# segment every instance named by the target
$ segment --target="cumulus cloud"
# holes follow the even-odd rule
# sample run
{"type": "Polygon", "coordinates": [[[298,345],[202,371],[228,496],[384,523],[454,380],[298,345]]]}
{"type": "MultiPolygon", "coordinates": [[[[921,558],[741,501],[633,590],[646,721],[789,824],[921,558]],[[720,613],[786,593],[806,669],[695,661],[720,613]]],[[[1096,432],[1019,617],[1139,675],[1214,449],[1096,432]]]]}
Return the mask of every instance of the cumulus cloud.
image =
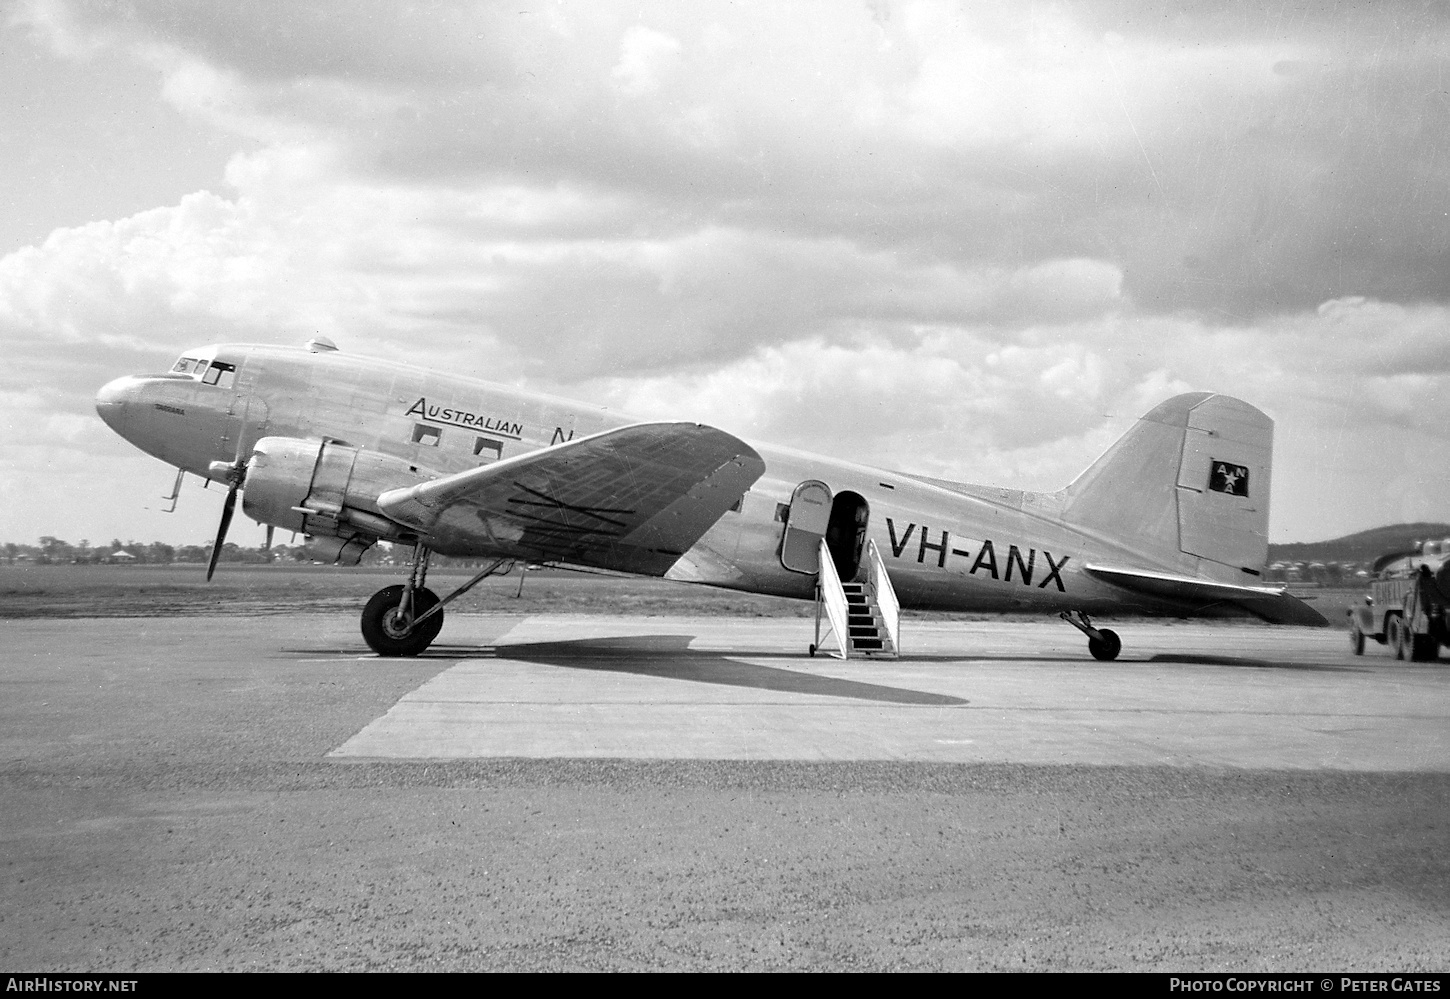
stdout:
{"type": "Polygon", "coordinates": [[[619,60],[611,71],[611,76],[618,84],[622,92],[631,95],[650,93],[660,88],[663,75],[678,61],[682,46],[678,40],[666,34],[637,25],[626,30],[621,40],[619,60]]]}
{"type": "Polygon", "coordinates": [[[44,244],[0,259],[0,319],[20,338],[81,340],[120,336],[179,347],[204,332],[211,339],[303,338],[313,333],[401,343],[425,329],[437,349],[492,347],[508,371],[572,380],[608,372],[726,360],[747,354],[757,346],[813,336],[912,335],[907,324],[1100,314],[1121,302],[1121,273],[1110,264],[1091,260],[1051,260],[1013,270],[863,248],[843,239],[807,239],[711,225],[652,239],[609,231],[630,206],[567,187],[414,188],[341,182],[325,176],[324,157],[280,148],[236,158],[227,175],[240,194],[230,199],[200,191],[173,207],[54,233],[44,244]]]}
{"type": "Polygon", "coordinates": [[[119,18],[110,5],[33,4],[30,18],[70,50],[103,44],[124,47],[162,70],[169,99],[226,127],[268,141],[331,142],[347,170],[420,182],[563,181],[623,191],[694,215],[766,218],[778,230],[828,221],[834,234],[896,246],[934,240],[960,258],[994,259],[1006,243],[1039,258],[1107,258],[1124,267],[1128,292],[1169,306],[1303,308],[1338,294],[1444,293],[1450,177],[1442,169],[1450,105],[1434,96],[1449,34],[1445,12],[1410,4],[1396,14],[1306,13],[1295,30],[1248,9],[1175,7],[1171,18],[1111,3],[1023,10],[1012,3],[799,4],[649,5],[558,4],[539,14],[492,6],[440,4],[409,12],[390,4],[365,4],[346,18],[246,2],[218,10],[142,0],[119,18]]]}

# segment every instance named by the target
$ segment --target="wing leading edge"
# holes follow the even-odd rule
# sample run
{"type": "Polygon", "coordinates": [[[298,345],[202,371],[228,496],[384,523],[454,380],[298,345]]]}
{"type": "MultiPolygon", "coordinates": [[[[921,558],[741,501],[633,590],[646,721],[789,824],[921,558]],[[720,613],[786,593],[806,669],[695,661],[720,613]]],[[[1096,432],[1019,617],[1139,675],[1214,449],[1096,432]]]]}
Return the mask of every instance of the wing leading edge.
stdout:
{"type": "Polygon", "coordinates": [[[690,423],[647,423],[623,427],[413,486],[383,492],[377,504],[391,517],[427,534],[430,545],[442,552],[488,550],[543,561],[566,561],[652,575],[662,574],[733,506],[766,469],[759,455],[747,443],[712,427],[690,423]]]}
{"type": "Polygon", "coordinates": [[[1084,565],[1084,571],[1097,578],[1130,591],[1195,607],[1227,603],[1233,604],[1270,623],[1324,627],[1329,623],[1321,614],[1280,587],[1243,586],[1164,573],[1090,565],[1084,565]]]}

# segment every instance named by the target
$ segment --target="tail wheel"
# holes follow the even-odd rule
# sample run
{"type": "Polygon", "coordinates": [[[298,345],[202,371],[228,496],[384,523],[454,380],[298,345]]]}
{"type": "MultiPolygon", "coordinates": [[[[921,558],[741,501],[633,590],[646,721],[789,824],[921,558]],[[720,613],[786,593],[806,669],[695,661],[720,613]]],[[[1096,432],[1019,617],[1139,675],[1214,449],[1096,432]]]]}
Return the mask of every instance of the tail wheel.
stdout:
{"type": "Polygon", "coordinates": [[[1121,650],[1122,644],[1120,638],[1114,631],[1107,629],[1098,629],[1102,639],[1089,637],[1088,646],[1090,653],[1098,661],[1110,661],[1115,660],[1121,650]]]}
{"type": "Polygon", "coordinates": [[[406,620],[401,613],[401,604],[405,586],[393,585],[380,590],[369,600],[362,613],[361,628],[364,639],[375,652],[384,657],[416,656],[425,650],[437,636],[443,624],[443,611],[438,612],[416,627],[411,622],[439,603],[439,598],[428,588],[414,588],[412,617],[406,620]]]}

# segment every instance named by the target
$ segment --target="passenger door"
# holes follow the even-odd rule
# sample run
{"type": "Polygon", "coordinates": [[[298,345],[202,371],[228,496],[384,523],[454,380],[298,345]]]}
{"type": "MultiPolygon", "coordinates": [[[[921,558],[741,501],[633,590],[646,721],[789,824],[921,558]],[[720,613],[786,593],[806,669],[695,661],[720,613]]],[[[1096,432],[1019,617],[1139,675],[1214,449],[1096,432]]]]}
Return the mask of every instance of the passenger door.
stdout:
{"type": "Polygon", "coordinates": [[[815,574],[819,571],[819,546],[827,531],[831,512],[832,494],[828,486],[819,481],[809,480],[799,484],[793,493],[781,548],[781,561],[785,568],[797,572],[815,574]]]}

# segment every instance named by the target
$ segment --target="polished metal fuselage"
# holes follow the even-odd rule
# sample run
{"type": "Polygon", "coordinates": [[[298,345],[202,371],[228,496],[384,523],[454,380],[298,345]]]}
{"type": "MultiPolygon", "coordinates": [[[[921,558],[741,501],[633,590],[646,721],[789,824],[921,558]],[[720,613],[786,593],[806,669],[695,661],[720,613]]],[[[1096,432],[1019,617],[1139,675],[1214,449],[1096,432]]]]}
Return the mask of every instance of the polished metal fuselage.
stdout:
{"type": "MultiPolygon", "coordinates": [[[[258,345],[221,345],[196,352],[236,365],[235,382],[225,388],[176,375],[130,376],[108,384],[98,396],[97,410],[118,433],[159,459],[199,476],[216,477],[216,463],[236,463],[264,436],[335,440],[398,459],[425,477],[447,475],[639,421],[608,409],[470,378],[336,352],[258,345]]],[[[1182,567],[1133,546],[1130,539],[1093,536],[1060,520],[1060,495],[927,481],[905,474],[781,447],[753,445],[767,468],[734,509],[726,513],[666,574],[667,578],[775,595],[812,599],[816,576],[786,568],[780,555],[786,526],[781,516],[801,482],[824,482],[833,493],[855,492],[867,503],[866,531],[881,553],[901,603],[906,608],[968,611],[1131,610],[1174,612],[1173,605],[1126,593],[1081,571],[1090,560],[1172,571],[1182,567]]],[[[529,553],[493,550],[482,535],[475,542],[437,548],[449,555],[528,557],[529,553]]]]}

